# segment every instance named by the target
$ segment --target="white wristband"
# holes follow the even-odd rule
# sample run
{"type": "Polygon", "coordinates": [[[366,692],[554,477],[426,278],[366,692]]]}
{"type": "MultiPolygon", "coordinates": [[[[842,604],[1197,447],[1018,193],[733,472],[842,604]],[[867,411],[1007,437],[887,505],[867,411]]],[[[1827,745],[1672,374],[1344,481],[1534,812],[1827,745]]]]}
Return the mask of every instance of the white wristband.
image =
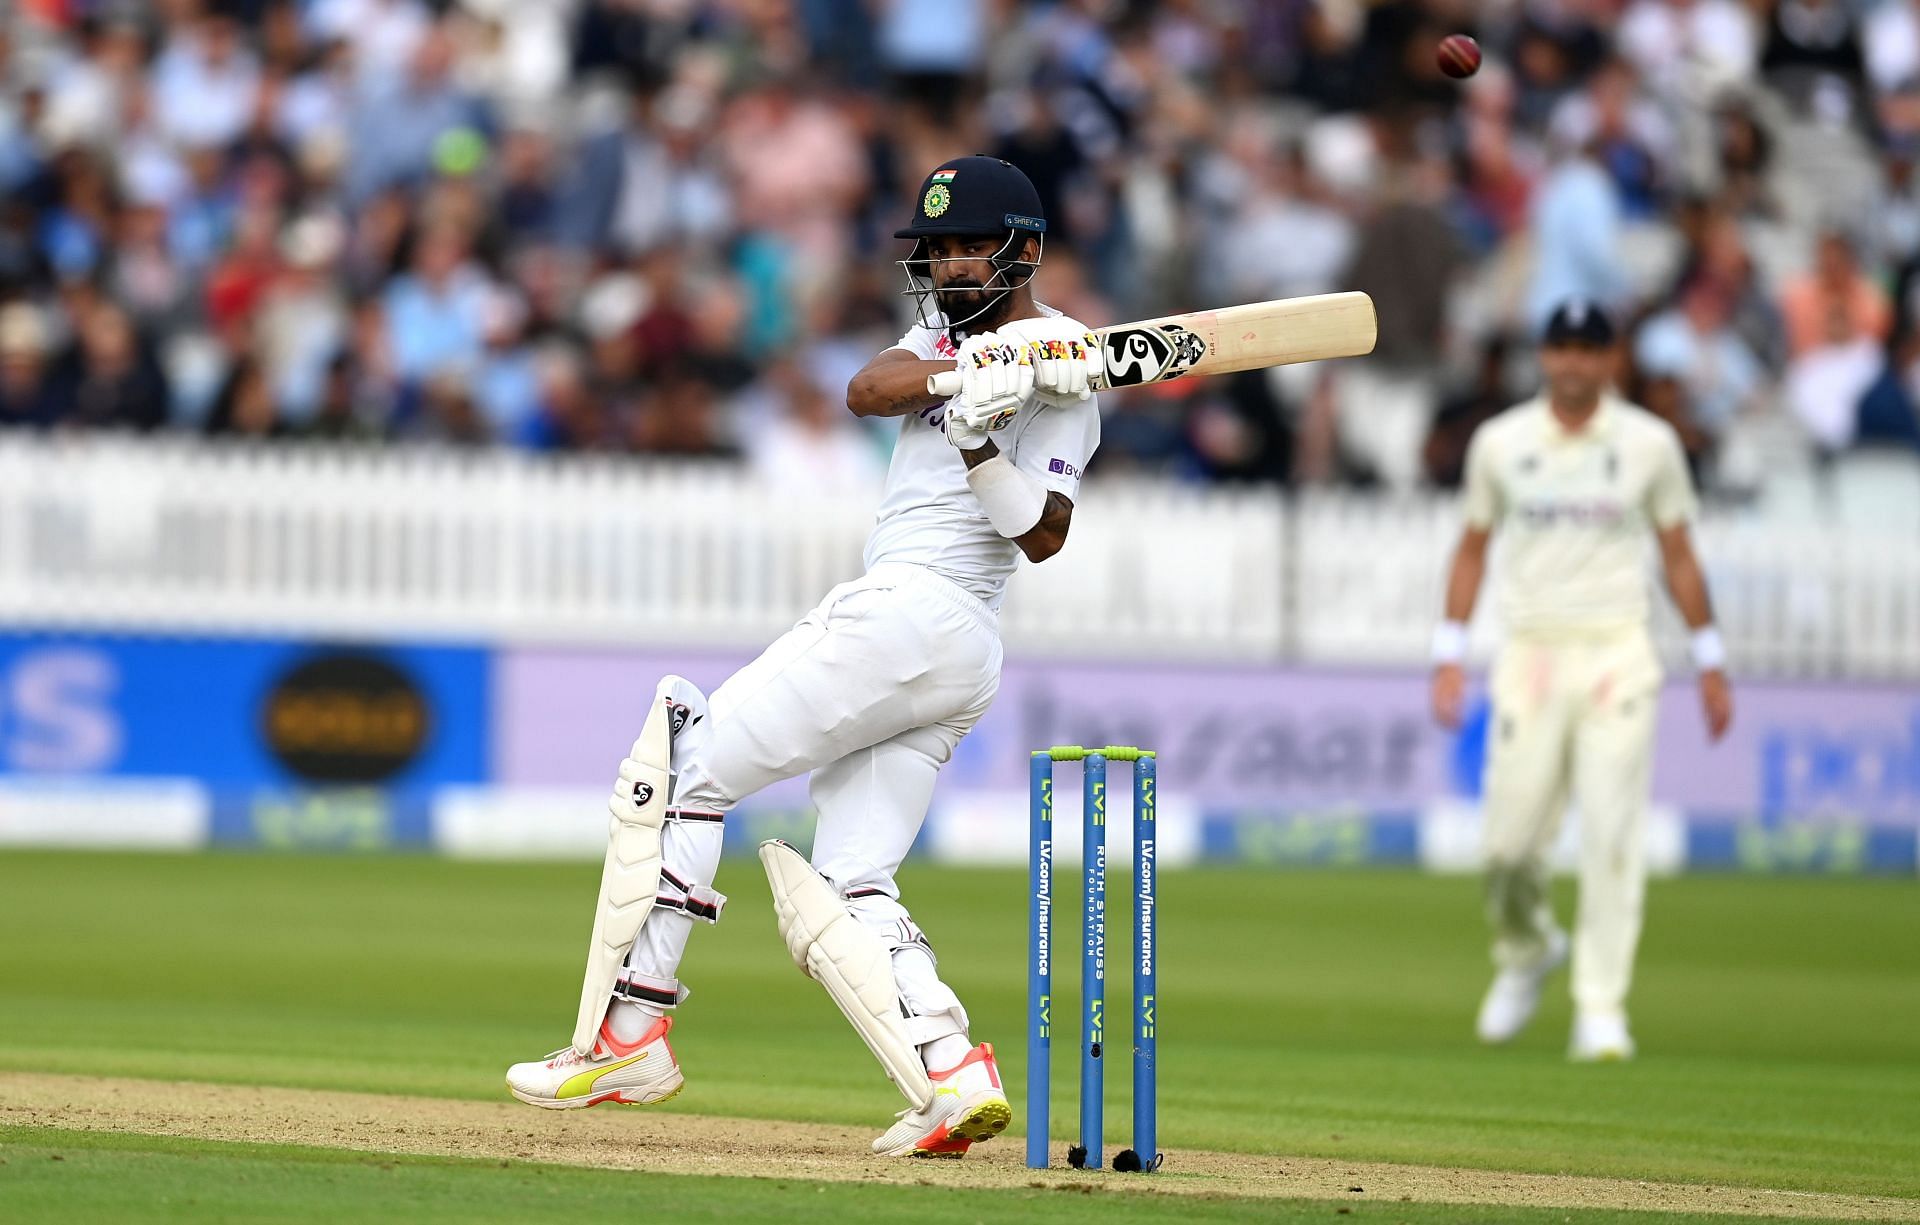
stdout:
{"type": "Polygon", "coordinates": [[[1037,480],[1020,470],[1003,454],[968,469],[966,479],[996,531],[1008,539],[1014,539],[1029,531],[1039,523],[1047,503],[1047,492],[1037,480]]]}
{"type": "Polygon", "coordinates": [[[1465,658],[1468,639],[1467,625],[1461,621],[1447,620],[1436,626],[1433,634],[1431,646],[1431,659],[1436,664],[1457,664],[1465,658]]]}
{"type": "Polygon", "coordinates": [[[1723,640],[1716,627],[1709,625],[1693,632],[1690,641],[1690,652],[1695,669],[1700,672],[1717,671],[1725,667],[1727,657],[1723,640]]]}

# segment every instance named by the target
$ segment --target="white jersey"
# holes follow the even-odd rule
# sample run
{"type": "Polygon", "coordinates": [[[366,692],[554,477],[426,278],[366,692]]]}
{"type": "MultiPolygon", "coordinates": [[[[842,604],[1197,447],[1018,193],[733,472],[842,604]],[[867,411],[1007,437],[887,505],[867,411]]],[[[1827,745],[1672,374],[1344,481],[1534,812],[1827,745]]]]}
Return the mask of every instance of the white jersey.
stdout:
{"type": "MultiPolygon", "coordinates": [[[[1018,564],[1018,547],[995,529],[968,483],[962,455],[944,437],[947,404],[903,416],[876,522],[865,547],[864,562],[869,569],[886,562],[919,565],[949,579],[997,612],[1003,600],[1006,582],[1018,564]]],[[[990,435],[999,451],[1048,490],[1075,498],[1085,467],[1100,442],[1100,422],[1097,397],[1082,401],[1035,400],[1005,428],[990,435]]],[[[944,330],[915,325],[894,346],[925,360],[952,359],[957,353],[944,330]]],[[[1059,317],[1059,311],[1041,305],[1044,314],[1059,317]]]]}
{"type": "Polygon", "coordinates": [[[1681,444],[1671,425],[1643,409],[1609,395],[1583,429],[1570,433],[1539,397],[1487,421],[1476,431],[1468,450],[1464,517],[1469,526],[1498,531],[1502,537],[1500,608],[1509,629],[1538,634],[1644,625],[1649,609],[1647,554],[1649,535],[1687,521],[1696,506],[1681,444]]]}

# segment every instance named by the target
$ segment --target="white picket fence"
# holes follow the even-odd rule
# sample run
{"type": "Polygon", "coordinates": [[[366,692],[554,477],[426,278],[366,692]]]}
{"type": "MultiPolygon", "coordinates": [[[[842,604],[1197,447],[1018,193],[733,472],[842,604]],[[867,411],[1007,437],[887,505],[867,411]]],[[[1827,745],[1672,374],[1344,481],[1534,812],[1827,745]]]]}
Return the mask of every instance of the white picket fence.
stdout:
{"type": "MultiPolygon", "coordinates": [[[[593,458],[539,459],[509,453],[214,445],[166,439],[0,439],[0,623],[19,626],[501,642],[620,642],[753,648],[781,631],[833,584],[856,574],[876,495],[866,488],[802,498],[769,490],[732,467],[593,458]]],[[[1246,661],[1284,659],[1395,666],[1422,659],[1457,521],[1453,501],[1205,489],[1160,481],[1090,482],[1061,557],[1016,577],[1004,621],[1010,651],[1034,654],[1246,661]]],[[[1908,530],[1864,534],[1735,518],[1709,518],[1701,542],[1736,663],[1746,671],[1789,675],[1920,676],[1920,536],[1908,530]]]]}

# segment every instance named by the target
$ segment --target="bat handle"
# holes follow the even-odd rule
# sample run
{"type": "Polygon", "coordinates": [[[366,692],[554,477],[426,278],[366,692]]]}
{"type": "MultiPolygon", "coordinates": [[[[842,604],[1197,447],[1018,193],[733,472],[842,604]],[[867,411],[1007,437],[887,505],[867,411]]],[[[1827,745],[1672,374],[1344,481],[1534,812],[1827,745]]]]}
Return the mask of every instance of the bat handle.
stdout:
{"type": "Polygon", "coordinates": [[[927,380],[927,389],[929,394],[943,399],[949,399],[959,394],[962,386],[962,378],[960,372],[956,369],[930,375],[927,380]]]}

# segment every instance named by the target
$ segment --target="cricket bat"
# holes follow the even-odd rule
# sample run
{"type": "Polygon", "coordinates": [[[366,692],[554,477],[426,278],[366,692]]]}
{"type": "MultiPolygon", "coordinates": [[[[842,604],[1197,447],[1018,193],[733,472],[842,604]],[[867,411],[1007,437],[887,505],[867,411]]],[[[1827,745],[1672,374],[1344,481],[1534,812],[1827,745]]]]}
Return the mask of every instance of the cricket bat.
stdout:
{"type": "MultiPolygon", "coordinates": [[[[1203,376],[1319,360],[1362,356],[1372,351],[1378,334],[1374,305],[1366,293],[1346,292],[1262,302],[1094,329],[1103,349],[1105,376],[1094,384],[1096,390],[1156,383],[1187,376],[1203,376]]],[[[947,399],[959,393],[961,381],[958,371],[947,371],[928,377],[928,393],[947,399]]]]}

